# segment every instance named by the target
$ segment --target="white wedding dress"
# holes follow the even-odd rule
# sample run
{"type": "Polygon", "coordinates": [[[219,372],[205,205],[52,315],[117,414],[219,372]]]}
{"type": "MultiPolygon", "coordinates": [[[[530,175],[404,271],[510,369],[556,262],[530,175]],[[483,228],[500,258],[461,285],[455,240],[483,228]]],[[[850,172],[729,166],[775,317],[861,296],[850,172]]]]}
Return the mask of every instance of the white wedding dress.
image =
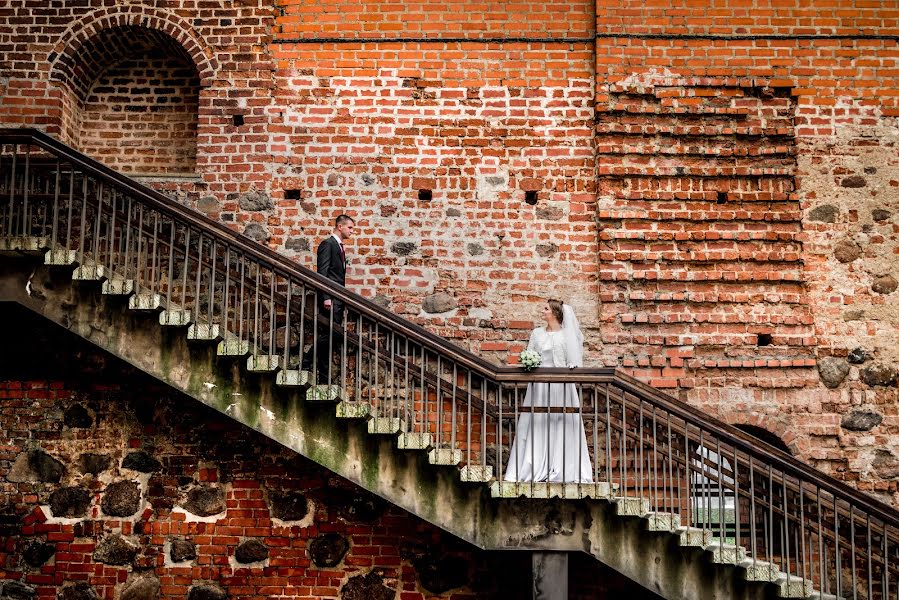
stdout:
{"type": "MultiPolygon", "coordinates": [[[[516,431],[504,477],[504,481],[584,483],[593,482],[593,469],[589,455],[585,431],[581,413],[522,413],[518,418],[516,431]]],[[[575,384],[563,384],[536,383],[529,384],[521,407],[580,407],[580,401],[575,384]]],[[[536,350],[541,356],[541,366],[548,367],[554,366],[561,367],[569,366],[564,331],[550,332],[538,327],[531,334],[528,349],[536,350]]]]}

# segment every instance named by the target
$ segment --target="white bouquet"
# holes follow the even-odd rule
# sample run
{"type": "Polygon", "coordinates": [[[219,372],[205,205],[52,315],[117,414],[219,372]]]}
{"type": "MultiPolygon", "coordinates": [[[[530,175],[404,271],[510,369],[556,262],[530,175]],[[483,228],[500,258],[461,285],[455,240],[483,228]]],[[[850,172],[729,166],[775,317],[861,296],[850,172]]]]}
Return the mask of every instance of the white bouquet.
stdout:
{"type": "Polygon", "coordinates": [[[536,350],[526,349],[520,353],[520,366],[526,371],[530,371],[540,366],[541,362],[541,356],[536,350]]]}

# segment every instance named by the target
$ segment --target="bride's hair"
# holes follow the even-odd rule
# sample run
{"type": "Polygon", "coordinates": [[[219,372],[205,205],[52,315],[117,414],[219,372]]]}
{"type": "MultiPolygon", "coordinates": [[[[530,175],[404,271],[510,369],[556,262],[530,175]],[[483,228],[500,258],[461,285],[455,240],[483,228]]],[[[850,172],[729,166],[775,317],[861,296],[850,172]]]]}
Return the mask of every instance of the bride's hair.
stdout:
{"type": "Polygon", "coordinates": [[[563,301],[555,299],[549,299],[547,303],[552,313],[560,325],[561,325],[564,319],[563,312],[563,301]]]}

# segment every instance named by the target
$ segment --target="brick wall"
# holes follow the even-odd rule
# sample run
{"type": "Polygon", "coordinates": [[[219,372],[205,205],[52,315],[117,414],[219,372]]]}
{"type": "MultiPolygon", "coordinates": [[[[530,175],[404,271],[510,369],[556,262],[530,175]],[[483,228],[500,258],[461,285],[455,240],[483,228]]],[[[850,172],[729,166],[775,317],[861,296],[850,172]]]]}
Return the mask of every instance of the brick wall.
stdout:
{"type": "Polygon", "coordinates": [[[897,174],[897,9],[886,2],[679,2],[558,3],[305,2],[243,3],[224,10],[185,0],[161,10],[139,2],[119,7],[98,1],[59,8],[16,7],[3,16],[17,34],[0,38],[6,77],[0,107],[3,123],[30,123],[74,139],[83,119],[77,87],[89,70],[91,43],[114,49],[130,26],[162,31],[171,56],[189,56],[199,76],[196,161],[200,182],[155,178],[154,186],[307,265],[335,215],[345,211],[358,216],[359,233],[350,250],[351,288],[496,360],[506,361],[521,348],[546,296],[559,296],[575,304],[587,330],[589,363],[621,367],[732,423],[757,425],[777,434],[802,459],[891,500],[896,483],[872,461],[899,462],[896,415],[899,314],[895,300],[899,178],[897,174]],[[853,418],[872,413],[882,421],[873,430],[855,431],[853,418]],[[429,296],[447,312],[427,313],[422,301],[429,296]]]}

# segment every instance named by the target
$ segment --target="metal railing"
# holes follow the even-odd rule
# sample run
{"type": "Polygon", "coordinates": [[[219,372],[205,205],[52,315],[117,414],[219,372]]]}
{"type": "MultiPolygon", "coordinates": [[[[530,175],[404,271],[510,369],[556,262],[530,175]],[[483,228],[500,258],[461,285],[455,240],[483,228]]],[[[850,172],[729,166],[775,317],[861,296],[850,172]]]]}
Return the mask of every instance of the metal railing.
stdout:
{"type": "Polygon", "coordinates": [[[750,567],[771,564],[801,585],[845,598],[899,598],[899,519],[893,510],[752,437],[613,369],[539,369],[531,373],[490,363],[267,249],[74,151],[40,131],[0,129],[0,250],[42,250],[49,264],[70,264],[75,278],[102,280],[106,293],[127,293],[133,308],[159,310],[161,322],[188,327],[189,338],[219,342],[219,353],[246,356],[248,369],[275,372],[279,384],[309,388],[309,398],[339,398],[348,405],[368,404],[380,429],[399,434],[403,447],[430,449],[433,463],[460,465],[463,480],[488,482],[497,496],[613,497],[633,501],[636,514],[661,513],[670,528],[745,550],[750,567]],[[340,311],[325,310],[325,298],[333,299],[340,311]]]}

